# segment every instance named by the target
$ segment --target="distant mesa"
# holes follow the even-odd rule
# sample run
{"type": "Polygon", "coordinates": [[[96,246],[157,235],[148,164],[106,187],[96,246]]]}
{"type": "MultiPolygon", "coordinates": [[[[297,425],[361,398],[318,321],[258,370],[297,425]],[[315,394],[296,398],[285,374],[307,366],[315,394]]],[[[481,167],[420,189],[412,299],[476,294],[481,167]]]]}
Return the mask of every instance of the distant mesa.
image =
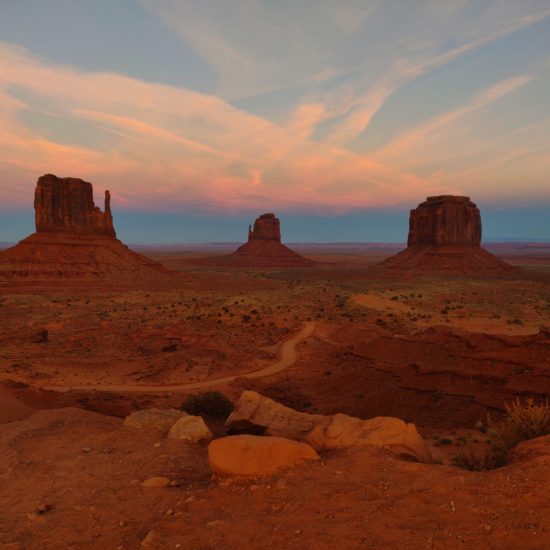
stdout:
{"type": "Polygon", "coordinates": [[[429,197],[415,209],[411,210],[408,246],[470,246],[479,247],[481,242],[482,227],[480,211],[469,197],[447,195],[429,197]]]}
{"type": "Polygon", "coordinates": [[[415,209],[410,211],[408,245],[404,251],[384,261],[381,265],[388,270],[400,273],[434,273],[495,275],[514,272],[518,270],[481,248],[482,225],[480,211],[469,197],[446,195],[429,197],[415,209]]]}
{"type": "Polygon", "coordinates": [[[280,220],[272,213],[265,213],[255,220],[253,227],[249,225],[248,240],[249,242],[255,240],[272,240],[281,243],[280,220]]]}
{"type": "Polygon", "coordinates": [[[246,267],[312,267],[314,262],[303,257],[281,243],[280,220],[272,213],[265,213],[255,220],[253,227],[249,225],[248,242],[241,246],[233,253],[226,257],[230,264],[246,267]]]}
{"type": "Polygon", "coordinates": [[[103,212],[94,204],[92,183],[76,178],[59,178],[50,173],[39,178],[36,186],[34,203],[36,232],[12,247],[0,253],[0,288],[78,287],[83,285],[116,286],[138,286],[172,280],[179,274],[167,270],[164,266],[133,252],[116,238],[110,206],[110,191],[105,191],[105,208],[103,212]]]}

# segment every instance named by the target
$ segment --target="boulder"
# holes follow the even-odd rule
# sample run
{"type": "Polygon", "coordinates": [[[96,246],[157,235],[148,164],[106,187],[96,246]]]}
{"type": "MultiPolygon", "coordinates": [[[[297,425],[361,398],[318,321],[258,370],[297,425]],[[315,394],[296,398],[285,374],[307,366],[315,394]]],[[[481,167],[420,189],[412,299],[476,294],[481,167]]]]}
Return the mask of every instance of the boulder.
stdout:
{"type": "Polygon", "coordinates": [[[133,412],[125,418],[123,424],[128,427],[139,429],[153,429],[158,431],[165,435],[169,432],[176,422],[188,414],[183,411],[172,409],[164,409],[152,408],[133,412]]]}
{"type": "Polygon", "coordinates": [[[189,415],[181,418],[173,424],[168,433],[167,438],[172,439],[177,439],[187,441],[192,443],[205,442],[209,442],[213,436],[211,431],[200,416],[195,416],[189,415]]]}
{"type": "Polygon", "coordinates": [[[165,477],[153,477],[147,479],[142,482],[142,486],[148,488],[162,488],[170,486],[170,479],[165,477]]]}
{"type": "Polygon", "coordinates": [[[418,432],[415,425],[393,417],[377,417],[365,420],[342,414],[327,416],[301,413],[278,403],[255,392],[245,391],[241,395],[234,411],[227,420],[226,425],[231,430],[242,431],[261,428],[265,434],[285,437],[306,442],[318,450],[363,445],[372,445],[386,448],[400,456],[407,456],[420,462],[431,463],[432,458],[429,448],[418,432]]]}
{"type": "Polygon", "coordinates": [[[353,446],[370,445],[387,448],[396,455],[414,458],[420,462],[429,463],[433,461],[431,453],[426,443],[418,432],[415,425],[394,417],[377,417],[365,420],[342,414],[336,414],[327,421],[317,424],[305,439],[309,443],[315,448],[330,449],[353,446]]]}
{"type": "Polygon", "coordinates": [[[265,429],[265,433],[274,436],[280,436],[298,440],[304,440],[317,424],[321,423],[325,416],[302,413],[269,399],[254,391],[243,391],[234,410],[226,421],[226,426],[235,431],[246,431],[251,428],[258,427],[265,429]]]}
{"type": "Polygon", "coordinates": [[[315,450],[307,444],[280,437],[269,437],[249,435],[237,435],[226,437],[212,441],[208,448],[208,457],[211,470],[216,473],[232,475],[253,476],[270,474],[282,468],[291,466],[306,460],[320,459],[315,450]]]}

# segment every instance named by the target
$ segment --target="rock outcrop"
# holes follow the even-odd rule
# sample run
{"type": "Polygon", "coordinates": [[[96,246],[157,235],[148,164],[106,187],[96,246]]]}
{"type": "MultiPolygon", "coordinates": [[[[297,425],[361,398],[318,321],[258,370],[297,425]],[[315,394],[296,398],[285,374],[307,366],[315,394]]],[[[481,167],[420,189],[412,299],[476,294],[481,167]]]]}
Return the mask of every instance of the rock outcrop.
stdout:
{"type": "Polygon", "coordinates": [[[255,221],[253,227],[249,225],[248,242],[257,240],[264,241],[273,241],[281,243],[280,220],[272,213],[261,214],[255,221]]]}
{"type": "Polygon", "coordinates": [[[94,205],[92,184],[76,178],[61,178],[48,174],[38,179],[34,199],[36,232],[12,247],[0,253],[0,288],[40,290],[62,288],[109,288],[155,286],[177,283],[183,281],[181,275],[170,271],[160,264],[132,251],[116,238],[110,206],[110,193],[105,191],[105,212],[94,205]]]}
{"type": "Polygon", "coordinates": [[[167,437],[169,439],[178,439],[192,443],[196,443],[200,442],[207,443],[212,439],[213,434],[200,416],[187,415],[181,418],[170,428],[167,437]]]}
{"type": "Polygon", "coordinates": [[[168,434],[171,429],[179,420],[188,416],[186,412],[175,409],[164,409],[152,408],[150,409],[145,409],[133,412],[125,418],[123,424],[125,426],[137,429],[152,429],[157,431],[164,435],[168,434]]]}
{"type": "Polygon", "coordinates": [[[488,275],[497,275],[513,273],[516,269],[489,253],[480,246],[482,233],[481,213],[469,197],[446,195],[430,197],[410,212],[407,248],[398,254],[386,260],[381,264],[386,270],[400,274],[408,274],[413,275],[427,273],[488,275]]]}
{"type": "Polygon", "coordinates": [[[264,434],[284,437],[305,442],[318,450],[353,446],[370,445],[389,448],[394,454],[407,456],[426,463],[432,462],[431,452],[414,425],[393,417],[377,417],[365,420],[341,414],[327,416],[302,413],[282,405],[253,391],[243,391],[235,409],[228,419],[226,425],[230,431],[264,430],[264,434]]]}
{"type": "Polygon", "coordinates": [[[35,224],[37,232],[64,231],[79,234],[116,236],[110,206],[110,192],[105,190],[105,209],[103,213],[94,203],[92,183],[76,178],[59,178],[50,173],[39,178],[36,186],[34,203],[35,213],[35,224]]]}
{"type": "Polygon", "coordinates": [[[313,267],[316,263],[307,259],[290,249],[281,242],[280,220],[272,213],[266,213],[256,219],[253,226],[249,226],[248,241],[231,254],[213,259],[208,259],[205,263],[231,267],[256,267],[260,268],[281,267],[313,267]]]}
{"type": "Polygon", "coordinates": [[[254,476],[270,474],[282,468],[288,467],[306,460],[314,460],[319,459],[318,454],[310,445],[281,437],[268,437],[249,435],[237,435],[222,438],[212,441],[208,448],[208,456],[210,468],[214,472],[229,475],[254,476]]]}
{"type": "Polygon", "coordinates": [[[445,195],[429,197],[415,209],[410,211],[410,224],[408,240],[408,246],[480,246],[482,229],[480,210],[468,197],[445,195]]]}

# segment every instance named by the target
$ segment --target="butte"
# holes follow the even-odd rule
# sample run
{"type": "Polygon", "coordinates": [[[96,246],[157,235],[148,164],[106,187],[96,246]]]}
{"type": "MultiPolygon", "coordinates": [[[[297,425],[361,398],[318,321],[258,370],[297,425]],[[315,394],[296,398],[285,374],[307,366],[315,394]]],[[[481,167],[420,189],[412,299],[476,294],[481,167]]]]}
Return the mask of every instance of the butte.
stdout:
{"type": "Polygon", "coordinates": [[[281,243],[280,220],[272,213],[266,213],[259,216],[255,221],[253,226],[249,226],[248,241],[231,254],[210,260],[218,265],[240,267],[274,268],[281,267],[313,267],[316,262],[310,261],[281,243]]]}
{"type": "Polygon", "coordinates": [[[59,178],[50,173],[39,178],[36,186],[34,203],[36,232],[0,254],[0,289],[33,289],[108,288],[156,286],[177,282],[179,274],[170,271],[160,264],[133,252],[116,237],[110,206],[110,191],[105,191],[105,207],[103,212],[94,205],[92,184],[77,178],[59,178]]]}
{"type": "Polygon", "coordinates": [[[406,249],[382,262],[380,266],[391,272],[398,274],[433,274],[497,276],[517,272],[517,269],[496,257],[481,247],[482,225],[480,211],[469,197],[446,195],[429,197],[410,213],[409,224],[408,245],[406,249]]]}

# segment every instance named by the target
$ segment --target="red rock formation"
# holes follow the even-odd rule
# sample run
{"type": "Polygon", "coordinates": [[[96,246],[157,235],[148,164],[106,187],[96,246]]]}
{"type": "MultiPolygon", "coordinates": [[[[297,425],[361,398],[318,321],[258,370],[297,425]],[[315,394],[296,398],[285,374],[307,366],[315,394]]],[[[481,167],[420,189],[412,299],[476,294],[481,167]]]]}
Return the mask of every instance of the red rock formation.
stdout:
{"type": "Polygon", "coordinates": [[[403,274],[436,273],[485,275],[496,275],[518,271],[508,264],[489,253],[480,246],[482,229],[480,212],[476,205],[467,197],[444,195],[430,197],[410,212],[408,243],[407,249],[383,262],[382,266],[388,270],[403,274]]]}
{"type": "Polygon", "coordinates": [[[249,226],[248,242],[240,247],[232,254],[224,258],[223,264],[247,267],[310,267],[315,263],[298,254],[281,243],[280,220],[272,213],[265,213],[255,220],[253,228],[249,226]]]}
{"type": "Polygon", "coordinates": [[[249,225],[248,242],[254,240],[269,240],[281,243],[280,220],[272,213],[261,214],[261,216],[255,220],[253,229],[249,225]]]}
{"type": "Polygon", "coordinates": [[[64,231],[81,234],[116,236],[110,209],[110,192],[105,190],[105,213],[94,205],[92,184],[77,178],[59,178],[50,173],[39,178],[36,186],[34,203],[36,232],[64,231]]]}
{"type": "Polygon", "coordinates": [[[461,246],[480,246],[482,229],[480,212],[476,205],[467,197],[446,195],[429,197],[415,209],[410,211],[410,223],[408,241],[408,246],[427,245],[440,246],[444,245],[461,246]]]}
{"type": "Polygon", "coordinates": [[[105,191],[105,213],[94,205],[92,184],[76,178],[61,178],[48,174],[39,178],[35,192],[35,214],[36,232],[12,247],[0,253],[0,289],[49,289],[91,287],[109,288],[153,286],[178,283],[182,277],[159,264],[132,251],[116,238],[110,206],[110,193],[105,191]]]}

